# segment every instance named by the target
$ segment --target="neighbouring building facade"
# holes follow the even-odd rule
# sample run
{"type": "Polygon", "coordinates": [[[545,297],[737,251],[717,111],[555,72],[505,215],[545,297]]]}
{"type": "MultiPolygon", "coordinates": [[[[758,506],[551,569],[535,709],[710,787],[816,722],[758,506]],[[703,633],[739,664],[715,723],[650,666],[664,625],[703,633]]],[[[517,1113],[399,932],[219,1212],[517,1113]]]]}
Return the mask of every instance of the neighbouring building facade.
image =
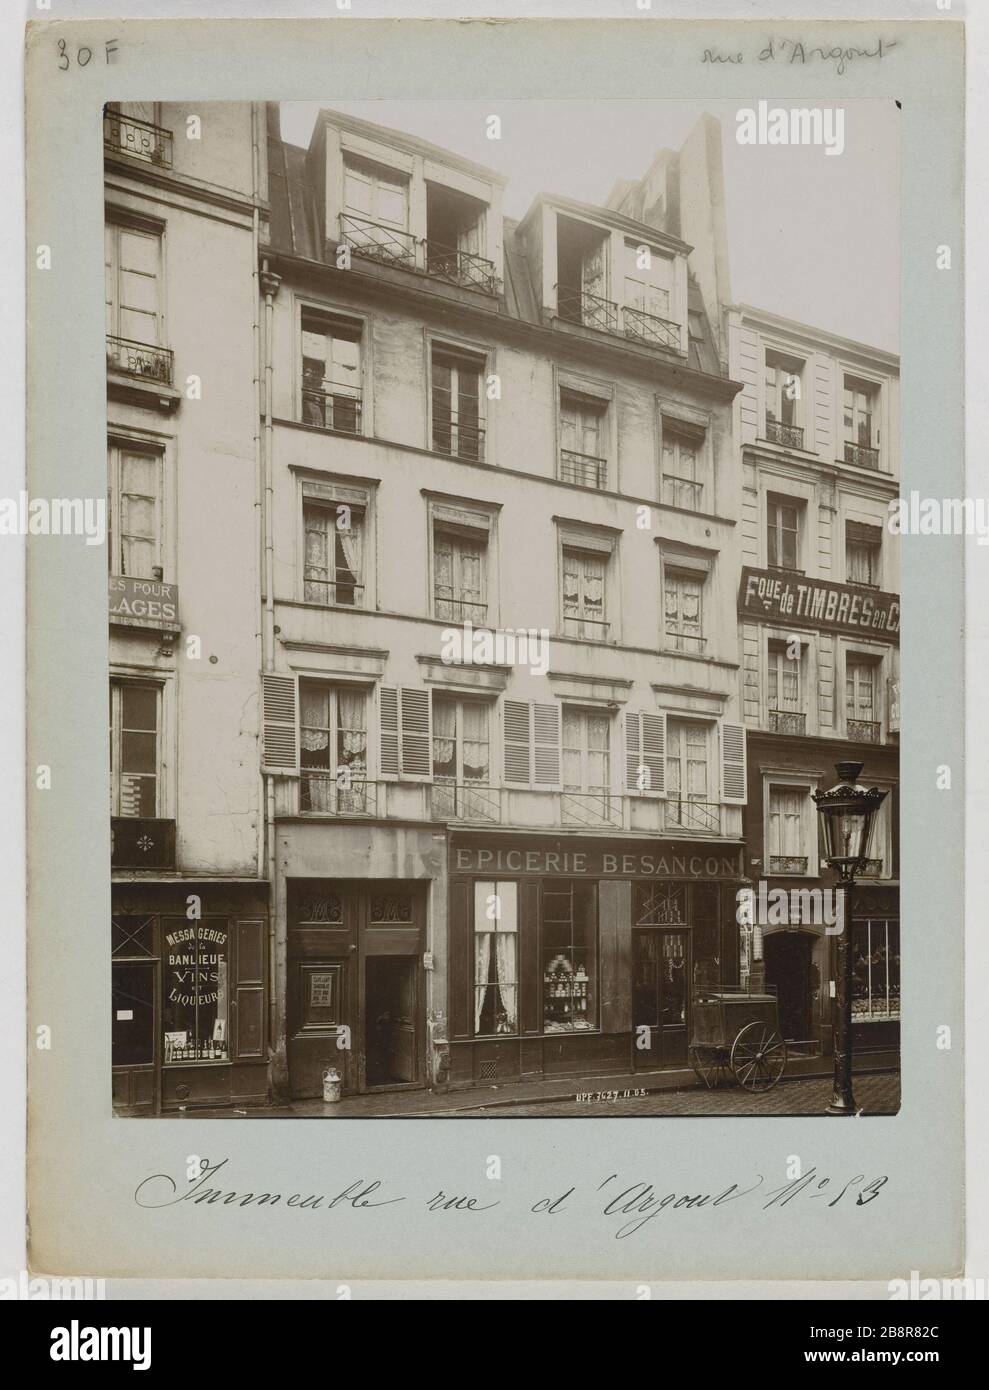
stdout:
{"type": "Polygon", "coordinates": [[[126,1113],[154,1113],[183,1106],[263,1100],[268,1091],[267,898],[258,756],[259,583],[256,508],[254,357],[256,213],[251,129],[258,116],[248,104],[191,106],[138,103],[107,108],[104,117],[105,159],[110,672],[109,705],[112,814],[112,1049],[114,1105],[126,1113]]]}
{"type": "MultiPolygon", "coordinates": [[[[738,926],[738,893],[765,872],[784,885],[821,883],[811,794],[839,756],[862,751],[869,778],[896,788],[896,566],[881,519],[895,488],[896,360],[730,304],[718,124],[705,116],[679,151],[661,151],[641,181],[617,184],[604,207],[542,193],[519,222],[502,214],[502,176],[417,138],[324,109],[305,148],[283,141],[276,104],[112,106],[105,112],[113,908],[113,1104],[126,1114],[318,1097],[334,1068],[346,1094],[687,1067],[693,995],[720,986],[776,984],[787,1037],[826,1048],[829,962],[823,926],[738,926]]],[[[877,1043],[889,1041],[895,925],[895,796],[889,797],[858,935],[867,964],[856,1013],[877,1043]]]]}
{"type": "Polygon", "coordinates": [[[831,885],[833,877],[820,861],[818,818],[811,794],[835,784],[835,762],[852,758],[864,764],[863,780],[889,792],[876,820],[867,870],[859,877],[853,900],[853,1021],[855,1050],[895,1049],[899,1042],[898,778],[900,605],[897,538],[887,530],[888,503],[899,494],[899,365],[895,356],[745,307],[728,311],[731,375],[744,384],[734,406],[743,473],[742,566],[738,598],[743,675],[742,696],[748,748],[748,794],[744,831],[752,880],[788,892],[789,910],[767,910],[768,890],[742,938],[742,969],[777,989],[784,1036],[808,1049],[830,1048],[832,941],[822,914],[801,890],[831,885]]]}

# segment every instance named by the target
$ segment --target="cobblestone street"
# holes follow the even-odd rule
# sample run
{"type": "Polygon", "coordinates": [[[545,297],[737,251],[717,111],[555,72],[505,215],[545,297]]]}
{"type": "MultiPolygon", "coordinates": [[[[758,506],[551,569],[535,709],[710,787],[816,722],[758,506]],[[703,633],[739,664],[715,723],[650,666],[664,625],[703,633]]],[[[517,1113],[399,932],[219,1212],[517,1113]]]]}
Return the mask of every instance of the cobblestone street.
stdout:
{"type": "MultiPolygon", "coordinates": [[[[540,1104],[478,1107],[468,1111],[447,1111],[448,1117],[461,1118],[466,1114],[510,1119],[538,1116],[548,1118],[602,1116],[613,1114],[640,1116],[773,1115],[823,1115],[832,1094],[831,1078],[814,1077],[782,1082],[771,1091],[755,1095],[732,1085],[712,1091],[697,1088],[676,1092],[664,1091],[637,1097],[611,1092],[593,1093],[590,1100],[546,1102],[540,1104]]],[[[857,1076],[854,1083],[855,1099],[863,1115],[888,1115],[897,1113],[900,1101],[900,1076],[898,1072],[857,1076]]]]}

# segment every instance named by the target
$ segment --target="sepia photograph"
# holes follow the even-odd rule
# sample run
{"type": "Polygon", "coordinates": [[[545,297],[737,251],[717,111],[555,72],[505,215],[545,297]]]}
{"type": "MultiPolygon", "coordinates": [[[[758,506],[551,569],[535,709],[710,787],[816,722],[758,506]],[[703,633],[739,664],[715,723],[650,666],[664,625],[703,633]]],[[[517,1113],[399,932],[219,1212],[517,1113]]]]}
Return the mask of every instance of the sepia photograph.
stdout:
{"type": "Polygon", "coordinates": [[[103,110],[110,669],[112,1096],[116,1115],[268,1118],[891,1115],[899,1109],[900,1006],[899,819],[899,545],[888,515],[899,490],[899,102],[333,101],[317,102],[111,102],[103,110]]]}

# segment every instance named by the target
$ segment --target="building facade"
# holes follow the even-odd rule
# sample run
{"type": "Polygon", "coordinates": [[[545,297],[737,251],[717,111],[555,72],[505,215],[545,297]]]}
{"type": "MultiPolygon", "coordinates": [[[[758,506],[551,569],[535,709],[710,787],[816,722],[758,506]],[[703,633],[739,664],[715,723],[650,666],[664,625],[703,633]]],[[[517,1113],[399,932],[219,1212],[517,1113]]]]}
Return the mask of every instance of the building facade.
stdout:
{"type": "Polygon", "coordinates": [[[744,826],[752,880],[764,885],[751,926],[743,932],[742,969],[777,989],[783,1033],[798,1049],[830,1049],[833,935],[818,891],[834,881],[821,864],[818,819],[811,794],[834,785],[837,760],[859,760],[865,781],[888,792],[875,824],[867,869],[859,877],[853,902],[853,1025],[856,1050],[895,1049],[899,1041],[898,780],[900,605],[897,537],[888,530],[889,502],[898,495],[899,368],[896,356],[757,311],[738,306],[727,313],[731,374],[744,384],[734,406],[743,473],[742,556],[739,596],[743,715],[747,731],[749,787],[744,826]]]}
{"type": "Polygon", "coordinates": [[[268,1094],[267,959],[268,902],[258,761],[259,596],[253,335],[259,204],[252,132],[259,116],[246,104],[191,106],[139,103],[107,108],[104,118],[109,546],[110,741],[112,814],[112,1048],[114,1105],[128,1114],[263,1099],[268,1094]]]}

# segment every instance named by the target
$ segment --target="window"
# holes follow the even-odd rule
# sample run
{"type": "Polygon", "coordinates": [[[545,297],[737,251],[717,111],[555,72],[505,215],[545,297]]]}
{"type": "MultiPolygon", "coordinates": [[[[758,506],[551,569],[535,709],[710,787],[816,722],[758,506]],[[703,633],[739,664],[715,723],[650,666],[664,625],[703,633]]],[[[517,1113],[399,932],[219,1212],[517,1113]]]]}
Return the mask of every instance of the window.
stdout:
{"type": "Polygon", "coordinates": [[[563,635],[589,640],[603,641],[607,638],[609,626],[606,611],[606,573],[607,557],[601,553],[564,546],[562,551],[563,583],[563,635]]]}
{"type": "Polygon", "coordinates": [[[878,742],[880,725],[876,718],[875,688],[876,682],[876,670],[873,662],[848,655],[846,659],[845,673],[847,734],[850,739],[863,742],[878,742]]]}
{"type": "Polygon", "coordinates": [[[476,700],[464,700],[434,693],[432,701],[432,773],[431,806],[434,819],[497,819],[495,812],[497,801],[489,792],[490,772],[489,705],[476,700]]]}
{"type": "Polygon", "coordinates": [[[484,429],[480,407],[484,360],[476,356],[457,354],[435,345],[432,351],[432,447],[437,451],[470,461],[481,461],[484,457],[484,429]]]}
{"type": "MultiPolygon", "coordinates": [[[[641,314],[670,322],[672,310],[673,261],[668,257],[631,243],[625,243],[624,305],[626,310],[634,311],[625,315],[626,332],[630,326],[639,327],[636,321],[641,314]],[[639,263],[644,260],[648,263],[644,266],[639,263]]],[[[672,347],[679,348],[679,325],[669,325],[677,330],[665,344],[672,347]]]]}
{"type": "Polygon", "coordinates": [[[610,716],[564,706],[563,715],[563,776],[564,790],[568,792],[588,793],[594,796],[607,796],[611,787],[610,764],[610,716]]]}
{"type": "Polygon", "coordinates": [[[434,617],[459,623],[469,620],[478,623],[485,622],[487,610],[486,600],[486,567],[487,537],[481,533],[460,533],[438,525],[434,529],[433,561],[434,565],[434,617]]]}
{"type": "Polygon", "coordinates": [[[712,800],[710,789],[710,726],[698,721],[668,719],[666,757],[666,823],[668,827],[710,832],[720,829],[720,806],[712,800]]]}
{"type": "Polygon", "coordinates": [[[769,792],[769,873],[807,873],[808,863],[804,840],[804,812],[807,801],[807,789],[772,785],[769,792]]]}
{"type": "Polygon", "coordinates": [[[127,225],[108,222],[105,228],[105,268],[106,332],[108,336],[143,345],[156,346],[161,342],[160,279],[161,233],[127,225]]]}
{"type": "Polygon", "coordinates": [[[696,434],[671,430],[664,419],[662,448],[661,501],[665,505],[695,510],[700,510],[703,498],[703,483],[700,471],[700,460],[699,455],[703,439],[696,434]]]}
{"type": "Polygon", "coordinates": [[[560,476],[561,480],[592,488],[602,489],[607,486],[608,478],[606,435],[607,404],[603,401],[564,390],[560,396],[560,476]]]}
{"type": "Polygon", "coordinates": [[[118,817],[156,818],[158,814],[160,700],[160,687],[129,682],[110,681],[110,734],[112,815],[118,817]]]}
{"type": "Polygon", "coordinates": [[[302,419],[304,423],[351,434],[362,434],[362,365],[361,358],[362,328],[361,323],[303,312],[302,320],[302,419]]]}
{"type": "Polygon", "coordinates": [[[108,554],[110,573],[118,575],[146,579],[160,578],[162,566],[162,505],[163,459],[159,452],[143,451],[128,445],[110,445],[108,453],[109,501],[109,535],[108,554]]]}
{"type": "Polygon", "coordinates": [[[797,570],[799,553],[798,504],[787,499],[770,496],[767,503],[767,547],[769,567],[797,570]]]}
{"type": "Polygon", "coordinates": [[[461,286],[491,291],[496,288],[493,263],[485,257],[485,226],[487,205],[474,197],[428,180],[426,186],[426,268],[428,273],[461,286]]]}
{"type": "Polygon", "coordinates": [[[845,374],[843,385],[843,437],[845,441],[872,450],[878,441],[878,432],[874,421],[878,392],[876,386],[845,374]]]}
{"type": "Polygon", "coordinates": [[[227,926],[208,919],[192,924],[177,924],[164,931],[162,1007],[164,1062],[228,1060],[229,960],[227,926]]]}
{"type": "Polygon", "coordinates": [[[300,784],[300,809],[302,813],[364,814],[374,810],[368,799],[367,768],[367,698],[364,689],[336,687],[324,682],[301,680],[299,684],[301,777],[300,784]]]}
{"type": "Polygon", "coordinates": [[[153,164],[168,168],[172,166],[172,133],[161,128],[158,102],[127,102],[123,103],[107,103],[104,112],[104,147],[111,152],[119,151],[153,164]]]}
{"type": "Polygon", "coordinates": [[[705,645],[702,623],[702,598],[704,578],[695,572],[681,571],[670,565],[664,565],[665,646],[669,649],[695,653],[702,652],[705,645]]]}
{"type": "Polygon", "coordinates": [[[799,361],[771,351],[767,351],[765,371],[766,439],[799,449],[803,447],[803,431],[800,425],[801,375],[803,364],[799,361]]]}
{"type": "Polygon", "coordinates": [[[408,183],[401,173],[376,165],[348,161],[345,165],[344,182],[344,206],[346,211],[380,224],[404,230],[408,224],[408,183]]]}
{"type": "Polygon", "coordinates": [[[541,896],[541,941],[543,996],[543,1023],[545,1033],[573,1032],[594,1029],[597,1025],[597,906],[595,885],[578,882],[552,881],[544,883],[541,896]]]}
{"type": "Polygon", "coordinates": [[[321,502],[309,498],[303,502],[303,519],[305,539],[304,584],[304,601],[313,603],[354,607],[362,607],[364,603],[364,586],[363,581],[365,513],[361,507],[321,502]]]}
{"type": "Polygon", "coordinates": [[[886,1021],[900,1019],[900,949],[899,922],[883,919],[869,919],[852,925],[853,978],[851,1011],[854,1022],[886,1021]]]}
{"type": "Polygon", "coordinates": [[[476,881],[474,885],[474,942],[475,976],[474,1031],[475,1037],[518,1033],[518,921],[517,884],[513,881],[476,881]]]}
{"type": "Polygon", "coordinates": [[[879,586],[880,576],[882,533],[882,527],[867,525],[848,520],[845,527],[846,563],[846,581],[852,585],[875,588],[879,586]]]}
{"type": "Polygon", "coordinates": [[[806,718],[803,701],[803,646],[790,656],[791,648],[790,643],[771,640],[768,645],[767,700],[770,727],[773,732],[802,735],[806,732],[806,718]]]}

